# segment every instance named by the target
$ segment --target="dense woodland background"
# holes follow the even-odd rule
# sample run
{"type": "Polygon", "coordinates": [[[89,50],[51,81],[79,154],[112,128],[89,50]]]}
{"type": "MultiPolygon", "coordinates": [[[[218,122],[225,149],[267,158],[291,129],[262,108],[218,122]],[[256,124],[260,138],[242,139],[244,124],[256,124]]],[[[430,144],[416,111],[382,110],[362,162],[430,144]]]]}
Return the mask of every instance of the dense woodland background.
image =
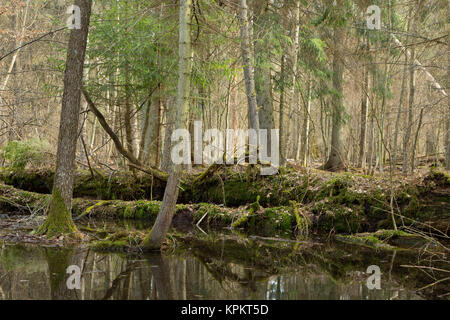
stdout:
{"type": "MultiPolygon", "coordinates": [[[[324,165],[326,169],[361,168],[369,174],[389,171],[391,162],[406,175],[424,161],[450,167],[450,114],[446,89],[448,85],[448,0],[336,1],[302,1],[248,0],[249,14],[250,58],[253,64],[260,128],[280,128],[282,160],[313,167],[324,165]],[[382,30],[368,30],[366,24],[366,8],[378,4],[382,12],[382,30]]],[[[85,65],[84,85],[92,100],[127,150],[143,163],[167,171],[170,163],[168,143],[175,117],[178,70],[178,1],[128,0],[97,0],[93,5],[85,65]]],[[[56,152],[65,63],[69,33],[66,27],[67,1],[0,0],[0,144],[3,148],[1,161],[21,167],[34,159],[34,164],[53,165],[56,152]]],[[[202,120],[204,129],[248,128],[249,122],[241,37],[240,0],[195,0],[192,7],[191,36],[193,54],[188,127],[193,130],[193,121],[202,120]]],[[[82,97],[82,113],[79,129],[80,137],[77,152],[77,165],[87,168],[88,163],[107,169],[127,168],[125,160],[82,97]]]]}

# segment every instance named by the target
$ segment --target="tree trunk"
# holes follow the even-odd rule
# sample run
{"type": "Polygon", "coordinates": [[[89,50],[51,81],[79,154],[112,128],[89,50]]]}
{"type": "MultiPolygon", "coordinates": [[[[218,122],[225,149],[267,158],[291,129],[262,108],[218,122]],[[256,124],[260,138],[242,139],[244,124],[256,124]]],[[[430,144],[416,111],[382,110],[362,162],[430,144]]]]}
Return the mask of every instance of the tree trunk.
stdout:
{"type": "MultiPolygon", "coordinates": [[[[408,156],[408,149],[411,136],[412,129],[413,123],[413,116],[415,93],[415,57],[416,47],[413,39],[413,44],[411,45],[410,62],[411,60],[409,78],[410,76],[410,85],[408,115],[408,122],[404,138],[403,145],[403,164],[402,171],[403,175],[407,176],[408,156]]],[[[412,17],[413,14],[417,16],[419,14],[414,11],[411,8],[410,13],[410,17],[413,28],[412,34],[415,34],[417,29],[416,23],[417,19],[412,17]]]]}
{"type": "Polygon", "coordinates": [[[405,63],[403,72],[401,88],[399,106],[398,104],[398,109],[396,118],[394,135],[393,150],[392,162],[391,165],[392,165],[394,169],[396,169],[397,163],[398,143],[399,127],[401,115],[403,112],[403,106],[406,88],[408,65],[408,56],[409,55],[405,54],[405,63]]]}
{"type": "Polygon", "coordinates": [[[363,71],[364,75],[363,90],[362,95],[361,112],[360,135],[359,148],[359,152],[358,167],[363,168],[365,161],[365,151],[367,131],[367,117],[368,113],[369,93],[369,68],[370,67],[366,66],[363,71]]]}
{"type": "Polygon", "coordinates": [[[50,237],[62,234],[67,234],[71,233],[75,235],[78,233],[71,216],[76,149],[79,119],[83,69],[89,26],[92,2],[91,0],[76,0],[75,5],[79,6],[81,10],[81,28],[72,30],[70,34],[64,81],[64,91],[62,99],[62,104],[58,142],[55,177],[50,205],[47,218],[43,225],[38,229],[38,234],[45,234],[50,237]]]}
{"type": "Polygon", "coordinates": [[[167,102],[166,122],[164,141],[164,146],[163,150],[162,159],[161,170],[165,172],[169,172],[171,167],[171,138],[174,128],[174,124],[176,116],[176,106],[174,102],[174,97],[169,97],[167,102]]]}
{"type": "MultiPolygon", "coordinates": [[[[177,106],[176,128],[179,129],[185,128],[189,110],[190,74],[191,72],[192,58],[190,32],[190,24],[192,0],[181,0],[180,6],[179,57],[179,76],[178,83],[177,106]]],[[[151,231],[144,241],[143,246],[150,250],[160,250],[161,246],[165,240],[168,231],[170,227],[175,210],[176,203],[178,198],[179,186],[183,166],[180,164],[173,164],[166,187],[165,193],[161,207],[155,223],[151,231]]]]}
{"type": "Polygon", "coordinates": [[[308,82],[307,97],[306,105],[304,111],[304,115],[302,131],[302,141],[301,145],[300,154],[301,165],[305,167],[308,165],[309,151],[309,145],[310,141],[309,137],[310,133],[310,120],[311,106],[312,84],[311,76],[308,82]]]}
{"type": "Polygon", "coordinates": [[[423,119],[424,108],[423,107],[420,111],[419,120],[412,148],[411,155],[411,171],[412,175],[414,173],[415,165],[415,153],[417,146],[419,134],[421,127],[422,127],[423,119]]]}
{"type": "Polygon", "coordinates": [[[127,64],[125,67],[125,106],[124,121],[126,141],[126,145],[127,149],[131,154],[135,155],[134,146],[133,132],[132,123],[132,112],[130,92],[129,66],[127,64]]]}
{"type": "Polygon", "coordinates": [[[281,152],[284,152],[284,157],[286,158],[291,156],[294,157],[297,155],[298,145],[298,129],[297,121],[299,121],[297,112],[298,110],[298,93],[296,88],[298,65],[299,38],[300,32],[300,0],[297,0],[295,8],[295,24],[292,49],[292,54],[290,58],[290,66],[292,70],[292,79],[291,77],[292,84],[290,90],[290,101],[289,105],[290,109],[289,118],[287,121],[286,132],[286,140],[284,145],[280,144],[280,148],[281,152]],[[291,120],[293,123],[293,130],[290,129],[291,120]]]}
{"type": "Polygon", "coordinates": [[[241,45],[243,65],[247,99],[248,101],[248,106],[249,128],[259,130],[259,120],[258,115],[256,95],[252,54],[252,48],[250,36],[250,26],[248,18],[248,9],[246,0],[240,0],[240,12],[241,34],[241,45]]]}
{"type": "Polygon", "coordinates": [[[340,53],[338,48],[343,45],[344,38],[343,29],[340,27],[336,27],[335,32],[335,44],[334,48],[335,50],[333,58],[333,85],[336,92],[337,96],[333,98],[332,105],[333,114],[332,119],[332,130],[331,151],[327,162],[324,166],[324,170],[337,171],[344,169],[345,167],[343,156],[342,142],[341,137],[341,130],[345,108],[343,104],[343,57],[340,53]]]}
{"type": "MultiPolygon", "coordinates": [[[[279,111],[279,135],[280,157],[280,165],[283,166],[286,164],[286,159],[284,143],[285,143],[284,134],[284,119],[285,97],[285,87],[286,86],[282,85],[280,94],[279,111]]],[[[284,53],[281,59],[281,71],[280,71],[282,79],[284,80],[286,57],[284,53]]]]}
{"type": "MultiPolygon", "coordinates": [[[[257,100],[259,110],[258,114],[259,116],[259,121],[260,129],[266,129],[268,133],[267,138],[267,149],[268,155],[271,155],[271,137],[270,130],[273,129],[273,101],[272,92],[271,71],[271,67],[264,67],[258,66],[255,70],[255,72],[257,100]]],[[[261,61],[261,64],[266,64],[266,62],[261,61]]]]}

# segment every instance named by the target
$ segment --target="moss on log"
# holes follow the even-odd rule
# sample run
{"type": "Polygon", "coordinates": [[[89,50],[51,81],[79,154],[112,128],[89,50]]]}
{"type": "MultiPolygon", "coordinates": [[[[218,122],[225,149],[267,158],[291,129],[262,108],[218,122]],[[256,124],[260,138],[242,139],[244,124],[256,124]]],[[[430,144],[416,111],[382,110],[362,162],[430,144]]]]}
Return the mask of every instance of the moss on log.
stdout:
{"type": "MultiPolygon", "coordinates": [[[[201,226],[211,226],[240,228],[260,232],[307,232],[312,229],[325,232],[348,233],[372,232],[381,229],[393,229],[389,206],[390,194],[389,182],[382,179],[350,174],[333,174],[315,170],[308,174],[286,169],[281,175],[248,179],[240,173],[226,170],[220,172],[221,176],[213,175],[200,185],[189,185],[190,178],[185,179],[180,201],[187,204],[177,206],[177,212],[183,212],[194,225],[201,220],[201,226]],[[220,206],[225,203],[228,207],[220,206]]],[[[450,228],[450,181],[445,173],[434,170],[418,182],[398,180],[393,184],[394,200],[394,212],[398,222],[407,225],[414,224],[418,227],[432,227],[447,235],[450,228]]],[[[107,181],[100,182],[114,196],[99,200],[85,199],[89,193],[92,197],[97,182],[88,183],[83,186],[86,191],[83,196],[75,199],[73,206],[73,217],[84,216],[154,220],[159,210],[160,202],[143,200],[127,201],[140,193],[140,199],[145,199],[145,190],[151,190],[153,186],[145,185],[147,177],[141,176],[137,177],[127,176],[124,183],[118,174],[113,183],[107,181]],[[130,179],[142,179],[140,183],[130,179]],[[122,200],[110,200],[117,197],[122,200]],[[135,191],[126,192],[129,188],[135,191]]],[[[0,190],[3,197],[0,206],[4,212],[34,210],[44,207],[49,195],[26,192],[3,185],[0,190]]],[[[106,195],[107,191],[95,191],[106,195]]]]}
{"type": "MultiPolygon", "coordinates": [[[[141,174],[134,175],[129,172],[119,172],[109,175],[98,173],[94,178],[88,170],[84,171],[80,170],[76,172],[74,179],[74,198],[86,198],[106,200],[113,200],[117,199],[129,201],[140,199],[161,199],[164,193],[165,184],[157,179],[152,179],[151,175],[141,174]]],[[[24,170],[14,171],[3,167],[0,171],[0,181],[19,189],[45,194],[51,194],[53,185],[54,175],[54,170],[24,170]]]]}

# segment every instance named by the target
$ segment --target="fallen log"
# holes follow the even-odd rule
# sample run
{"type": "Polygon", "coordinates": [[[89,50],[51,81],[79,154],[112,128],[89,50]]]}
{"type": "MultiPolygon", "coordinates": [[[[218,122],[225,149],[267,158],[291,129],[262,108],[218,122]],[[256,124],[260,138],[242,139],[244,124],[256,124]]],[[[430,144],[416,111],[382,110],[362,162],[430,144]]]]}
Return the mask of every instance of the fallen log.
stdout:
{"type": "MultiPolygon", "coordinates": [[[[291,170],[275,176],[249,178],[244,174],[227,169],[218,171],[199,185],[186,182],[180,195],[180,202],[193,207],[200,203],[209,203],[219,205],[226,205],[234,210],[256,203],[265,210],[266,219],[273,209],[280,225],[284,223],[283,214],[278,208],[290,208],[294,202],[303,205],[299,213],[305,213],[312,219],[311,223],[322,231],[344,233],[372,232],[380,228],[388,229],[393,227],[390,217],[390,188],[389,181],[355,174],[334,174],[316,171],[306,174],[291,170]]],[[[161,181],[152,179],[149,175],[135,176],[128,174],[120,174],[93,181],[88,171],[83,175],[76,174],[75,202],[87,203],[84,209],[99,203],[94,212],[98,210],[110,211],[110,217],[121,217],[134,218],[133,212],[140,212],[139,206],[150,202],[143,199],[161,200],[165,185],[161,181]],[[131,203],[139,203],[138,210],[125,210],[131,203]],[[86,198],[95,199],[87,202],[86,198]]],[[[449,232],[450,180],[445,173],[433,169],[430,174],[418,180],[405,181],[401,180],[394,182],[394,211],[398,223],[413,224],[415,220],[421,222],[420,229],[426,224],[436,226],[446,234],[449,232]]],[[[0,170],[0,179],[19,188],[29,187],[28,191],[35,191],[47,183],[49,192],[51,189],[51,174],[47,172],[41,177],[38,173],[30,174],[28,181],[26,173],[19,174],[0,170]]],[[[259,217],[247,219],[242,215],[243,222],[241,227],[248,229],[248,225],[258,224],[259,217]]],[[[288,210],[287,222],[282,229],[288,229],[296,215],[288,210]]],[[[185,181],[193,181],[196,176],[188,176],[185,181]]]]}

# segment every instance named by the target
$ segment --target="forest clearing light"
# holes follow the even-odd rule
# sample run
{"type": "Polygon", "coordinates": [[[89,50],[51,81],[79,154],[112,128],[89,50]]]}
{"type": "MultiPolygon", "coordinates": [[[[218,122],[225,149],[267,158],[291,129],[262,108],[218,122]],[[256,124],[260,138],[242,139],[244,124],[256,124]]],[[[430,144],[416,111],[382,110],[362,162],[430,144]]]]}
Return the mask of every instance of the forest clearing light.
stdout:
{"type": "Polygon", "coordinates": [[[208,129],[203,133],[203,126],[202,121],[194,121],[194,136],[192,140],[190,133],[187,129],[178,129],[174,131],[171,137],[173,145],[171,153],[171,158],[174,164],[182,164],[187,165],[192,164],[192,146],[191,142],[193,139],[193,159],[194,164],[199,165],[205,164],[210,165],[214,163],[231,165],[236,164],[245,164],[248,158],[248,164],[257,164],[258,160],[265,165],[261,169],[261,175],[267,176],[274,175],[278,173],[280,155],[279,148],[279,129],[271,129],[270,140],[268,136],[268,130],[262,128],[258,131],[253,129],[241,130],[227,129],[225,133],[217,129],[208,129]],[[249,149],[248,157],[246,157],[247,144],[249,149]]]}

